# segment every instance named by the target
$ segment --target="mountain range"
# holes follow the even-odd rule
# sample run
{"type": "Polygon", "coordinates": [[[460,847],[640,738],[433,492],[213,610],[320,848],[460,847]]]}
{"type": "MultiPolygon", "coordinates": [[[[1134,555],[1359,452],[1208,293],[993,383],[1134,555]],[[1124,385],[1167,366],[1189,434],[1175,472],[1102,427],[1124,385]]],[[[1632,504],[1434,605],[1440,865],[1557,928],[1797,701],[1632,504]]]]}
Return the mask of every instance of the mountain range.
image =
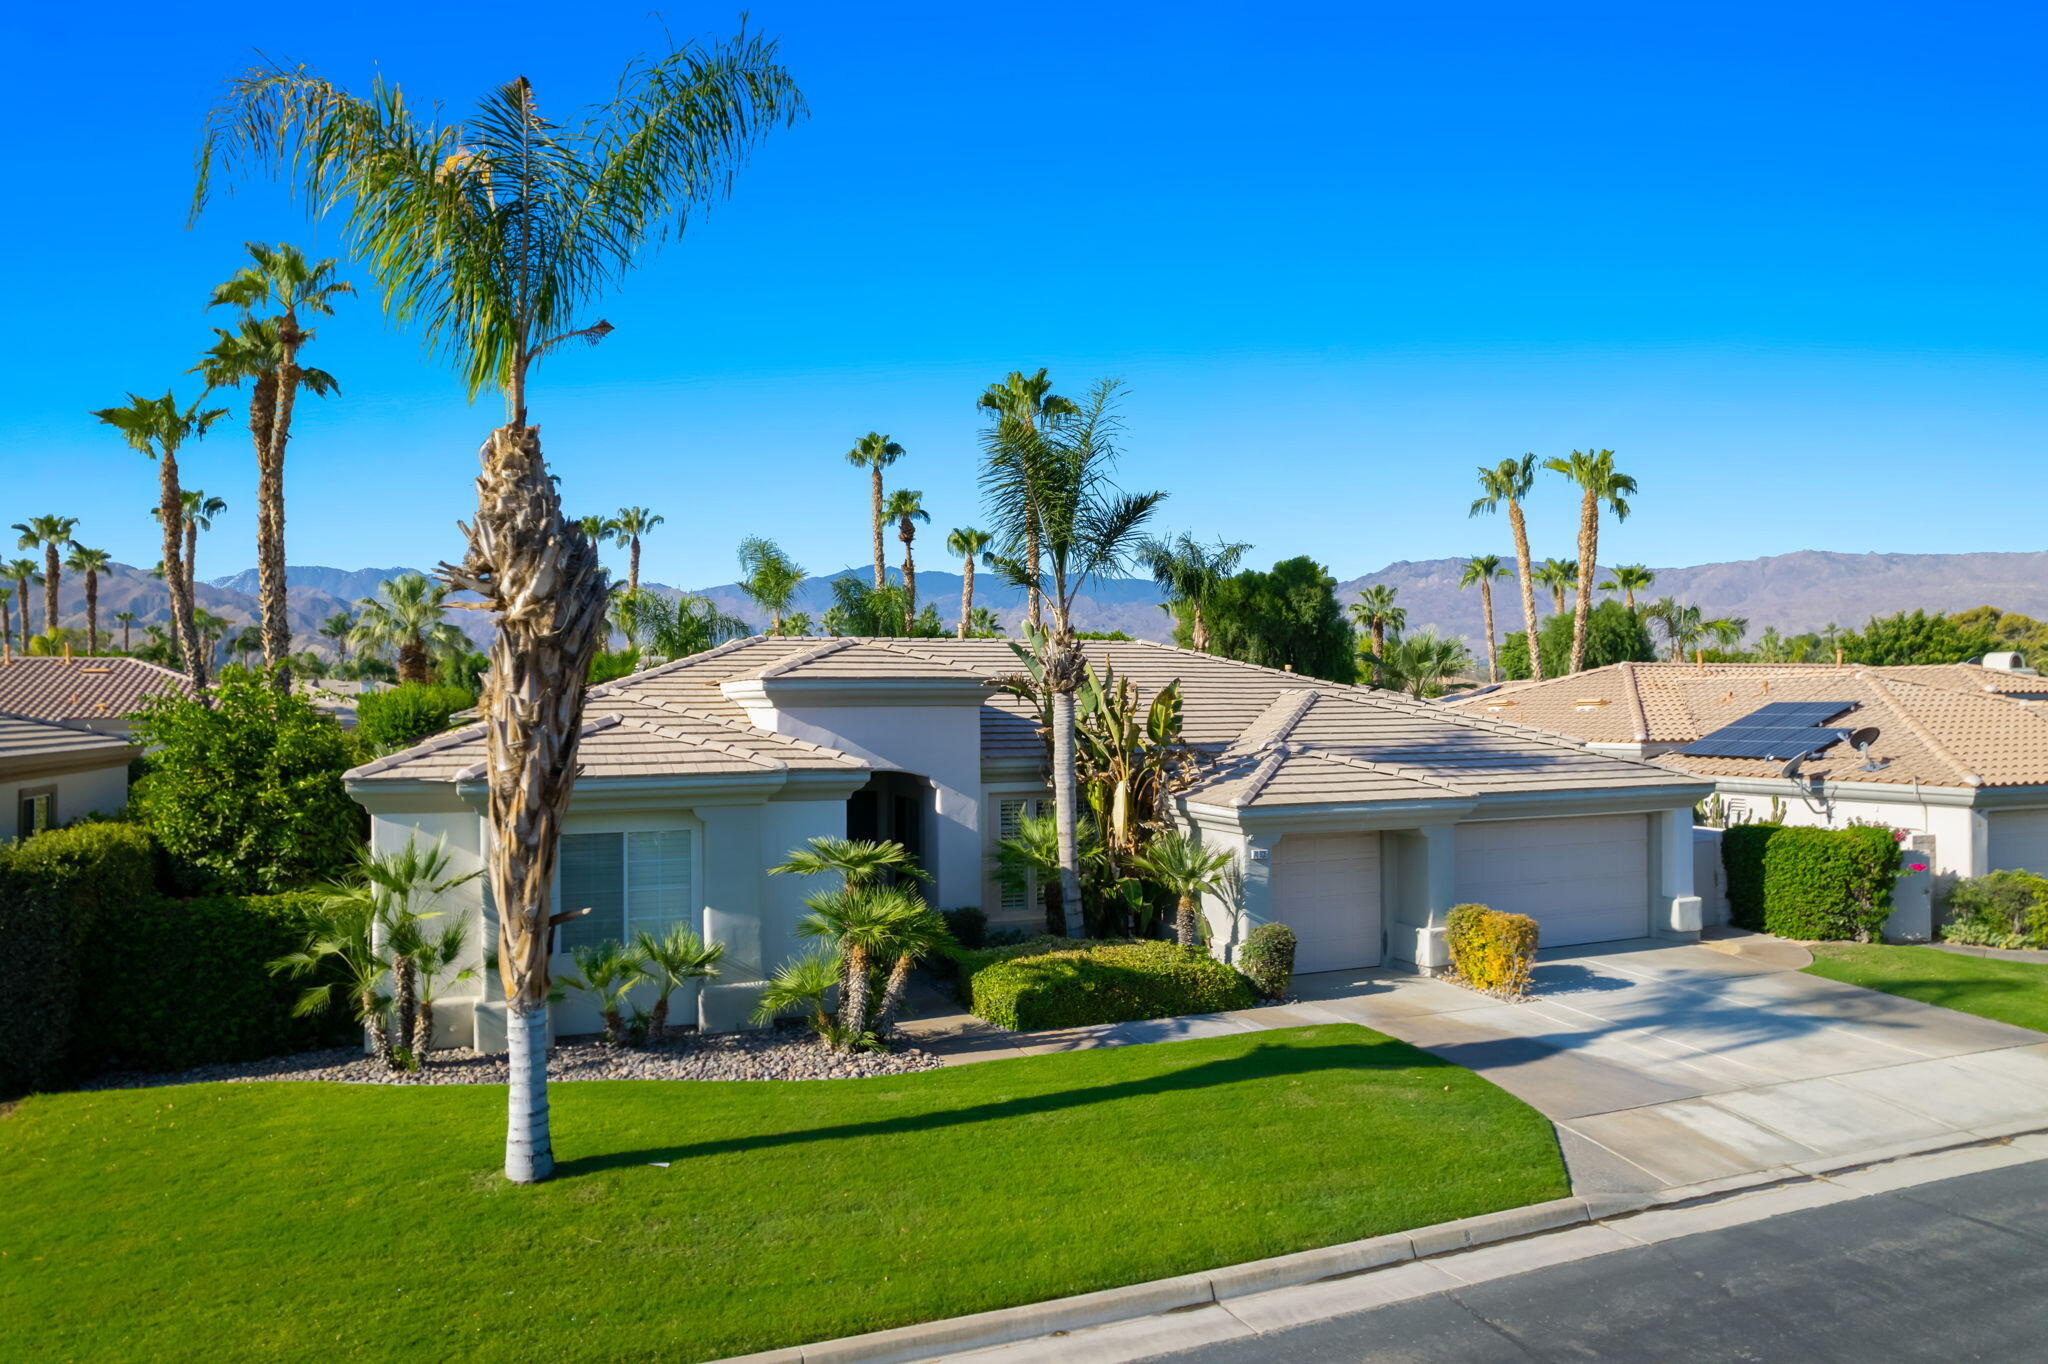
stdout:
{"type": "MultiPolygon", "coordinates": [[[[1907,609],[1958,610],[1984,604],[2048,618],[2048,552],[1941,554],[1800,552],[1741,561],[1660,568],[1650,593],[1698,603],[1712,614],[1745,617],[1753,633],[1771,625],[1789,633],[1834,623],[1854,627],[1870,617],[1907,609]]],[[[1411,631],[1429,625],[1478,645],[1484,629],[1478,593],[1458,588],[1463,559],[1400,562],[1339,584],[1339,599],[1348,602],[1366,585],[1394,585],[1411,631]]],[[[295,566],[288,568],[290,617],[297,647],[330,648],[318,633],[321,622],[375,593],[379,584],[410,569],[295,566]]],[[[1157,588],[1147,579],[1108,579],[1091,583],[1077,602],[1076,625],[1084,630],[1120,630],[1140,638],[1168,640],[1171,628],[1157,588]]],[[[135,626],[168,623],[168,598],[162,583],[137,568],[117,564],[100,575],[100,624],[119,640],[119,611],[135,612],[135,626]]],[[[200,583],[196,594],[201,607],[240,625],[257,620],[257,575],[253,569],[200,583]]],[[[918,573],[919,600],[936,603],[945,618],[957,619],[962,578],[956,573],[932,568],[918,573]]],[[[991,607],[1012,628],[1023,615],[1022,590],[981,573],[976,580],[976,604],[991,607]]],[[[794,608],[818,617],[832,601],[831,580],[846,575],[867,576],[864,566],[812,578],[801,587],[794,608]]],[[[759,613],[735,583],[695,589],[732,614],[758,621],[759,613]]],[[[62,582],[61,620],[67,626],[84,626],[84,585],[79,575],[66,572],[62,582]]],[[[1496,624],[1503,634],[1519,626],[1519,606],[1512,580],[1496,586],[1496,624]]],[[[480,643],[488,642],[493,627],[482,612],[456,612],[452,619],[480,643]]],[[[30,590],[35,619],[40,623],[41,590],[30,590]]],[[[649,582],[655,589],[674,594],[679,589],[649,582]]]]}

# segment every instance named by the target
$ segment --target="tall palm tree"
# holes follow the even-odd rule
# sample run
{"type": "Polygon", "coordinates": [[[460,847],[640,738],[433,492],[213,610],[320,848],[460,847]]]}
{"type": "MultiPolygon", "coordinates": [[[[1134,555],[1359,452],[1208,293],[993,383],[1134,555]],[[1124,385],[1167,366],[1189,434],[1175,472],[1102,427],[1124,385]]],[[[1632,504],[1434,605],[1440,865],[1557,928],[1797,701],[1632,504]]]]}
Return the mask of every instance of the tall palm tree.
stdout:
{"type": "Polygon", "coordinates": [[[886,583],[884,528],[885,517],[882,471],[906,453],[904,447],[879,432],[871,432],[859,439],[845,457],[848,463],[869,470],[871,478],[871,500],[874,586],[881,589],[886,583]]]}
{"type": "Polygon", "coordinates": [[[346,610],[332,615],[320,624],[317,633],[335,643],[337,651],[337,663],[345,663],[348,655],[349,639],[357,622],[355,616],[346,610]]]}
{"type": "Polygon", "coordinates": [[[1362,590],[1359,599],[1351,605],[1350,611],[1360,628],[1368,632],[1373,662],[1373,686],[1384,686],[1382,663],[1389,631],[1397,635],[1406,627],[1406,610],[1396,604],[1397,588],[1387,584],[1376,584],[1362,590]]]}
{"type": "Polygon", "coordinates": [[[1748,619],[1739,617],[1707,618],[1699,606],[1664,597],[1644,609],[1643,618],[1660,625],[1674,662],[1684,660],[1686,654],[1711,637],[1724,647],[1735,647],[1747,632],[1748,619]]]}
{"type": "Polygon", "coordinates": [[[73,543],[72,537],[78,519],[54,515],[35,516],[23,523],[15,523],[12,528],[20,533],[17,547],[23,549],[42,548],[44,555],[45,629],[50,632],[59,628],[61,568],[59,552],[73,543]]]}
{"type": "Polygon", "coordinates": [[[348,638],[365,649],[392,649],[400,683],[427,681],[429,658],[446,658],[468,650],[469,640],[458,628],[444,619],[450,587],[413,572],[380,583],[377,598],[360,600],[360,611],[348,638]]]}
{"type": "Polygon", "coordinates": [[[762,537],[748,537],[739,543],[738,557],[742,573],[741,590],[769,616],[769,633],[780,635],[784,617],[796,592],[806,577],[806,572],[773,541],[762,537]]]}
{"type": "Polygon", "coordinates": [[[225,512],[227,505],[223,499],[209,496],[200,490],[187,490],[182,493],[182,519],[185,541],[182,562],[185,589],[188,599],[196,601],[196,552],[198,536],[201,531],[210,530],[214,519],[225,512]]]}
{"type": "Polygon", "coordinates": [[[1609,580],[1598,584],[1602,591],[1619,591],[1623,593],[1625,609],[1635,612],[1637,592],[1647,590],[1655,582],[1656,574],[1645,566],[1638,565],[1618,565],[1609,570],[1609,580]]]}
{"type": "Polygon", "coordinates": [[[1176,899],[1176,939],[1182,947],[1199,947],[1199,898],[1220,888],[1234,859],[1230,853],[1207,850],[1179,830],[1169,829],[1159,834],[1130,863],[1136,874],[1153,882],[1176,899]]]}
{"type": "Polygon", "coordinates": [[[1489,683],[1498,683],[1500,679],[1497,661],[1495,619],[1492,588],[1495,581],[1510,576],[1497,555],[1480,555],[1469,558],[1458,582],[1461,589],[1477,586],[1481,592],[1487,646],[1489,683]]]}
{"type": "Polygon", "coordinates": [[[629,591],[639,591],[642,538],[651,533],[656,526],[664,523],[665,518],[644,507],[623,507],[609,523],[617,545],[629,548],[629,591]]]}
{"type": "Polygon", "coordinates": [[[1087,580],[1119,569],[1140,543],[1147,523],[1166,493],[1123,493],[1110,482],[1120,425],[1115,406],[1121,384],[1106,378],[1071,415],[1043,422],[1007,412],[998,417],[981,483],[1004,556],[1034,579],[1042,563],[1050,580],[1043,594],[1052,614],[1050,632],[1034,627],[1028,632],[1037,651],[1036,685],[1045,694],[1052,723],[1052,776],[1063,904],[1080,907],[1078,784],[1075,755],[1076,694],[1089,672],[1072,627],[1072,605],[1087,580]]]}
{"type": "Polygon", "coordinates": [[[1562,615],[1566,609],[1566,594],[1576,588],[1578,580],[1578,566],[1575,560],[1549,558],[1535,570],[1535,580],[1552,592],[1554,615],[1562,615]]]}
{"type": "Polygon", "coordinates": [[[64,567],[83,575],[87,618],[87,654],[97,654],[100,646],[100,635],[98,625],[98,575],[112,563],[110,552],[99,549],[88,548],[74,542],[64,567]]]}
{"type": "Polygon", "coordinates": [[[974,615],[974,580],[977,558],[986,558],[993,538],[989,533],[973,528],[956,528],[950,532],[946,542],[947,552],[960,556],[963,562],[962,593],[958,637],[964,639],[969,637],[974,615]]]}
{"type": "MultiPolygon", "coordinates": [[[[113,614],[122,627],[122,654],[131,653],[132,626],[138,618],[137,613],[131,610],[122,610],[113,614]]],[[[0,633],[4,633],[4,626],[0,626],[0,633]]]]}
{"type": "Polygon", "coordinates": [[[1569,479],[1582,490],[1577,565],[1577,582],[1570,670],[1575,673],[1583,668],[1597,559],[1599,514],[1603,503],[1619,522],[1627,518],[1630,508],[1626,498],[1638,492],[1637,480],[1616,470],[1612,449],[1577,451],[1544,461],[1544,467],[1569,479]]]}
{"type": "Polygon", "coordinates": [[[903,546],[904,562],[906,634],[916,614],[916,585],[913,546],[917,523],[930,523],[930,515],[923,509],[920,490],[899,489],[891,493],[884,510],[885,519],[897,523],[899,538],[903,546]]]}
{"type": "Polygon", "coordinates": [[[1189,609],[1190,642],[1196,651],[1207,652],[1210,638],[1205,607],[1222,581],[1235,572],[1250,544],[1219,541],[1212,546],[1203,544],[1185,531],[1176,537],[1153,539],[1140,546],[1136,556],[1140,566],[1150,572],[1154,580],[1167,593],[1169,607],[1184,603],[1189,609]]]}
{"type": "Polygon", "coordinates": [[[117,429],[132,449],[158,461],[161,499],[155,512],[162,528],[164,578],[171,601],[172,627],[194,686],[205,687],[206,659],[199,647],[191,576],[181,568],[184,499],[178,476],[177,453],[186,441],[201,439],[214,423],[227,415],[226,409],[201,409],[204,397],[181,409],[169,391],[161,399],[146,399],[131,393],[126,407],[102,409],[93,413],[100,421],[117,429]]]}
{"type": "MultiPolygon", "coordinates": [[[[990,384],[977,401],[978,408],[994,414],[995,424],[984,442],[992,460],[1016,446],[990,438],[999,436],[1003,422],[1014,423],[1028,434],[1047,422],[1079,416],[1080,407],[1070,399],[1052,393],[1047,369],[1043,367],[1029,377],[1020,371],[1012,371],[1002,382],[990,384]]],[[[1028,618],[1033,628],[1043,627],[1042,547],[1041,536],[1035,521],[1028,521],[1023,528],[1020,547],[1028,602],[1028,618]]]]}
{"type": "Polygon", "coordinates": [[[0,570],[0,577],[14,584],[18,600],[19,630],[22,651],[27,652],[32,631],[31,626],[29,589],[43,581],[41,567],[32,559],[23,557],[7,562],[0,570]]]}
{"type": "Polygon", "coordinates": [[[1535,458],[1532,452],[1519,458],[1505,459],[1492,468],[1480,467],[1478,474],[1482,495],[1471,504],[1469,516],[1496,512],[1501,504],[1506,505],[1515,548],[1516,569],[1520,586],[1526,636],[1529,642],[1532,678],[1539,681],[1544,678],[1537,643],[1537,619],[1531,561],[1522,504],[1533,486],[1535,458]]]}
{"type": "Polygon", "coordinates": [[[599,644],[607,595],[595,548],[564,515],[528,411],[528,375],[537,361],[571,343],[597,344],[613,329],[586,311],[656,244],[682,230],[695,211],[728,194],[737,169],[774,122],[794,123],[805,107],[771,40],[744,32],[716,46],[694,44],[629,66],[612,98],[572,125],[544,119],[529,81],[520,76],[483,99],[473,120],[448,127],[416,114],[397,88],[380,81],[365,100],[301,70],[273,66],[240,76],[210,121],[193,211],[204,204],[214,163],[243,162],[286,174],[317,211],[343,213],[356,256],[372,264],[388,315],[422,320],[424,339],[456,359],[471,397],[488,387],[503,392],[507,419],[486,441],[466,559],[443,574],[498,614],[487,703],[491,900],[497,907],[510,1045],[506,1174],[519,1183],[546,1178],[553,1166],[545,1088],[551,890],[560,824],[574,782],[587,667],[599,644]]]}

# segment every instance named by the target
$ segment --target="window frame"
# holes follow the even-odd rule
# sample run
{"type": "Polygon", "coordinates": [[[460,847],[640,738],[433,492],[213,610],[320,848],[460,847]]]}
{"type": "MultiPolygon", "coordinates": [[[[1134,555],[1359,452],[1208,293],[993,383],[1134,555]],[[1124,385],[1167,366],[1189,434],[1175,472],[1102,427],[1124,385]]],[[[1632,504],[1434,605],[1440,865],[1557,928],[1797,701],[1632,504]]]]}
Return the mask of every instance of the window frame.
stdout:
{"type": "MultiPolygon", "coordinates": [[[[666,814],[645,816],[608,816],[565,820],[561,836],[616,835],[622,839],[634,833],[682,832],[688,835],[690,868],[686,912],[673,922],[681,922],[707,938],[703,861],[706,841],[701,820],[666,814]]],[[[634,932],[629,902],[631,879],[629,861],[622,856],[620,942],[631,943],[634,932]]],[[[564,944],[563,924],[551,930],[550,956],[558,962],[573,962],[573,949],[564,944]]],[[[552,892],[557,911],[571,907],[562,900],[562,878],[565,860],[558,849],[552,876],[552,892]]]]}
{"type": "Polygon", "coordinates": [[[25,839],[36,833],[59,827],[59,787],[54,784],[17,788],[15,818],[17,839],[25,839]],[[38,801],[46,801],[44,822],[40,828],[32,828],[29,816],[31,804],[38,801]]]}

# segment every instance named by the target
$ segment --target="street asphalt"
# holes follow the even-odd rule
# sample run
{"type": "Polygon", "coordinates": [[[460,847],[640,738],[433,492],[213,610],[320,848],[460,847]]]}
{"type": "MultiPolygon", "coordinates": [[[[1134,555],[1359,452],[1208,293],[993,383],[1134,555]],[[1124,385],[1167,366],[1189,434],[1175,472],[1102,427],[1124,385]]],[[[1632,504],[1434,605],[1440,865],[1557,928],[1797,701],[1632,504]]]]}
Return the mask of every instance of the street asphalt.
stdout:
{"type": "Polygon", "coordinates": [[[1192,1364],[1319,1364],[1331,1361],[1398,1361],[1491,1364],[1495,1361],[1840,1361],[1851,1364],[1920,1360],[2013,1361],[2048,1358],[2048,1162],[2035,1162],[1912,1187],[1630,1249],[1301,1326],[1165,1356],[1192,1364]]]}

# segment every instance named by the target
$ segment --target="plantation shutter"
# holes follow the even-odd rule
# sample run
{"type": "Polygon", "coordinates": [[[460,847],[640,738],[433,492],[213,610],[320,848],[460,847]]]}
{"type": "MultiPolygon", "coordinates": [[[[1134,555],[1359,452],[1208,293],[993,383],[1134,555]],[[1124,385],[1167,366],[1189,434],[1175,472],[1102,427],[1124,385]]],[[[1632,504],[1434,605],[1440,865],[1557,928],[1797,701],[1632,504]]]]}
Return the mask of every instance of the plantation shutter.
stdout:
{"type": "Polygon", "coordinates": [[[625,844],[627,836],[620,833],[564,834],[560,841],[559,886],[559,911],[567,912],[589,906],[591,913],[562,924],[557,951],[569,953],[577,947],[625,939],[625,844]]]}
{"type": "Polygon", "coordinates": [[[690,893],[692,873],[692,844],[689,830],[657,830],[625,834],[624,892],[626,933],[635,936],[644,931],[661,938],[679,924],[692,924],[690,893]]]}
{"type": "MultiPolygon", "coordinates": [[[[1023,820],[1035,813],[1038,802],[1030,798],[1010,797],[998,801],[997,836],[999,840],[1015,837],[1020,833],[1023,820]]],[[[1000,907],[1002,916],[1006,918],[1021,916],[1029,913],[1034,886],[1012,887],[998,880],[998,887],[1001,897],[1000,907]]]]}

